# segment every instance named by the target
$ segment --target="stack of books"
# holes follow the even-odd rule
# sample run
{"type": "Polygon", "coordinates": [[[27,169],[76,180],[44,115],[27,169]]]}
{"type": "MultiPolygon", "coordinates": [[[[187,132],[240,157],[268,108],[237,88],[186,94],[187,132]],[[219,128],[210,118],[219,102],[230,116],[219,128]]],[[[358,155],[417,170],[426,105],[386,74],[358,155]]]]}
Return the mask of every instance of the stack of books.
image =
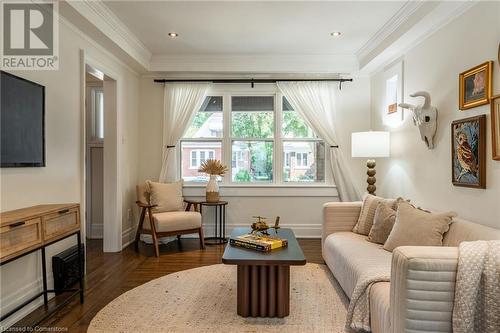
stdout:
{"type": "Polygon", "coordinates": [[[241,235],[234,238],[230,238],[230,243],[232,246],[236,246],[254,250],[262,252],[270,252],[271,250],[283,247],[287,247],[288,243],[287,239],[282,239],[274,237],[254,234],[244,234],[246,235],[241,235]]]}

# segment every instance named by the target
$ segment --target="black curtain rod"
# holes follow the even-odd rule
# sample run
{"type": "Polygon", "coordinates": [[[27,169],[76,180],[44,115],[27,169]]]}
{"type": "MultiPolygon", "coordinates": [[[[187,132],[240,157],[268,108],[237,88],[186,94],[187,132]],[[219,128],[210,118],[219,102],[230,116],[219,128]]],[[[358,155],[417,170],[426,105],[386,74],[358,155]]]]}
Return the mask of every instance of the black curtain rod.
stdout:
{"type": "Polygon", "coordinates": [[[255,79],[250,79],[155,79],[154,82],[157,83],[163,83],[186,82],[210,82],[216,84],[222,84],[245,83],[250,83],[252,88],[254,87],[254,84],[267,83],[275,83],[281,81],[288,82],[301,81],[299,82],[310,81],[319,81],[340,82],[340,90],[342,82],[351,82],[354,80],[351,78],[347,79],[343,78],[316,79],[255,79]]]}

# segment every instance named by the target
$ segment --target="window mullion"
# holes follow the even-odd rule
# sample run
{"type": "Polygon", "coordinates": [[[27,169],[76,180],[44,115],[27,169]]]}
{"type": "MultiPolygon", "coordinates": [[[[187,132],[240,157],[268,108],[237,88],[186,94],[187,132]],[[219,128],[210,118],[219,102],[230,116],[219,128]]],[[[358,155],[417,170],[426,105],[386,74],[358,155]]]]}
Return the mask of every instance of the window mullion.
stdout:
{"type": "Polygon", "coordinates": [[[273,161],[274,173],[274,184],[283,184],[283,168],[284,164],[283,159],[283,147],[281,135],[282,121],[282,93],[277,92],[275,96],[276,99],[275,104],[275,131],[274,139],[275,137],[274,150],[274,157],[273,161]]]}
{"type": "Polygon", "coordinates": [[[228,166],[228,172],[226,176],[222,180],[222,184],[229,184],[232,180],[232,145],[231,136],[232,138],[231,123],[232,118],[231,115],[231,101],[230,94],[223,94],[223,129],[222,152],[222,158],[223,164],[228,166]]]}

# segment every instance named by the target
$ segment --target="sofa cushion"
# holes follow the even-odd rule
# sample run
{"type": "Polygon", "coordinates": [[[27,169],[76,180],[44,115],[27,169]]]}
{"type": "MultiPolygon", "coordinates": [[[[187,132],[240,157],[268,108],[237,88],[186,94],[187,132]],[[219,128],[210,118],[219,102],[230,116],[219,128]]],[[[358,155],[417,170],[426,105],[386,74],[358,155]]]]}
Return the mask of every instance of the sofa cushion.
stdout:
{"type": "Polygon", "coordinates": [[[369,194],[365,194],[363,198],[363,202],[360,214],[358,220],[352,231],[359,234],[364,235],[368,235],[372,227],[375,214],[377,207],[380,202],[384,202],[396,208],[396,200],[392,199],[386,199],[376,196],[369,194]]]}
{"type": "Polygon", "coordinates": [[[392,206],[384,202],[380,202],[377,207],[374,218],[373,225],[368,236],[368,241],[381,244],[384,244],[388,237],[392,229],[395,222],[396,216],[396,210],[393,209],[392,206]]]}
{"type": "Polygon", "coordinates": [[[392,251],[399,246],[443,246],[443,234],[449,230],[449,226],[455,213],[433,213],[416,208],[410,204],[404,201],[399,203],[395,224],[387,240],[384,245],[385,250],[392,251]]]}
{"type": "Polygon", "coordinates": [[[326,238],[323,246],[324,260],[343,289],[348,297],[351,298],[353,292],[359,277],[374,263],[391,266],[391,253],[383,249],[380,245],[366,241],[366,237],[352,232],[338,232],[330,235],[326,238]]]}
{"type": "MultiPolygon", "coordinates": [[[[200,228],[201,226],[201,214],[198,212],[173,211],[175,212],[167,212],[157,213],[153,214],[153,219],[155,223],[155,227],[157,232],[167,232],[185,230],[200,228]]],[[[143,224],[143,228],[149,230],[150,228],[150,224],[147,215],[143,224]]]]}
{"type": "Polygon", "coordinates": [[[390,311],[389,313],[390,305],[390,282],[380,282],[373,285],[370,290],[370,324],[372,333],[383,333],[390,332],[390,311]]]}

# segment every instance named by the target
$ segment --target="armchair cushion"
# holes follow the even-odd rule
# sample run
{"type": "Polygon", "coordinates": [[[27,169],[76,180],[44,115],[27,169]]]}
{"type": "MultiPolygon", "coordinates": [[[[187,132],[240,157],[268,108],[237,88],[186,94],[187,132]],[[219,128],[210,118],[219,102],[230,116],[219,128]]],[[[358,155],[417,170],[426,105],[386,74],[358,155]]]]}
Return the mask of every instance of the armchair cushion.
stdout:
{"type": "MultiPolygon", "coordinates": [[[[155,226],[157,232],[169,232],[186,230],[200,228],[201,226],[201,214],[198,212],[174,211],[170,212],[154,213],[153,215],[153,219],[155,226]]],[[[144,229],[148,230],[152,229],[150,225],[149,220],[146,220],[143,226],[144,229]]]]}
{"type": "Polygon", "coordinates": [[[180,211],[184,209],[184,205],[182,189],[183,182],[179,181],[174,183],[160,183],[149,181],[146,182],[149,188],[150,198],[150,203],[157,206],[152,209],[155,213],[176,211],[180,211]]]}

